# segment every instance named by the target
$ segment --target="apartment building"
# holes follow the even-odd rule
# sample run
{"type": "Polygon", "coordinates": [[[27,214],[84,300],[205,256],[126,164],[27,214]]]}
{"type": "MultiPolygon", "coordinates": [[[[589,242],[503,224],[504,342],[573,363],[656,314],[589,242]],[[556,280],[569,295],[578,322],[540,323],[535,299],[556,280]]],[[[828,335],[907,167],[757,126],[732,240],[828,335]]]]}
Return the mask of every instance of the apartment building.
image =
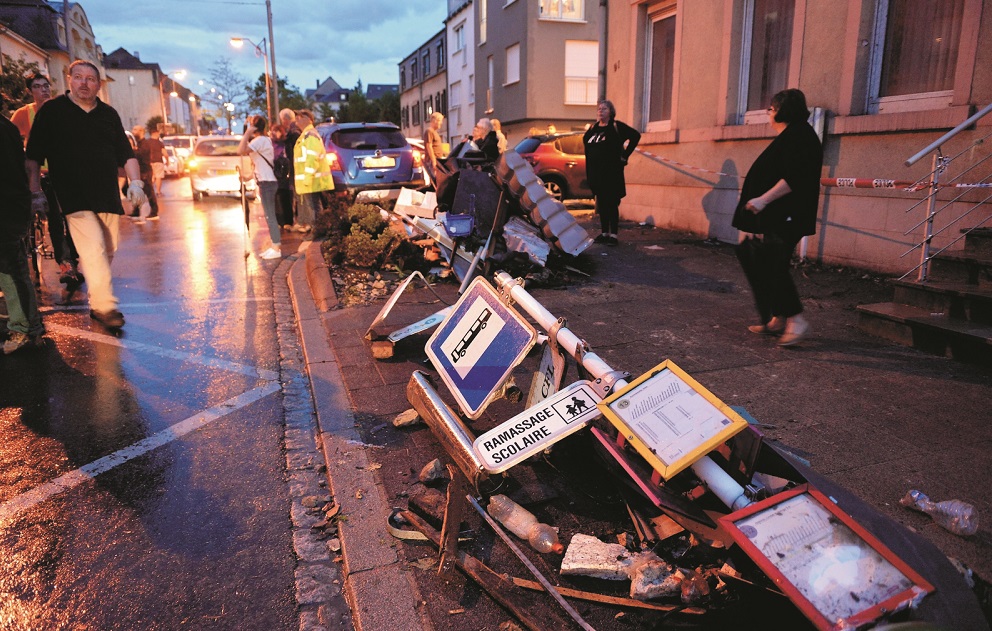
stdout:
{"type": "Polygon", "coordinates": [[[559,131],[582,129],[595,118],[598,93],[599,75],[601,9],[597,0],[474,0],[476,24],[475,71],[475,117],[499,118],[511,146],[530,133],[545,130],[552,125],[559,131]]]}
{"type": "MultiPolygon", "coordinates": [[[[619,118],[642,131],[641,154],[633,157],[627,171],[627,196],[621,206],[622,217],[732,242],[739,238],[730,223],[743,175],[773,137],[766,110],[773,94],[782,89],[798,86],[821,117],[825,155],[823,176],[914,181],[927,178],[933,164],[929,157],[908,168],[903,162],[992,101],[992,13],[982,0],[947,0],[917,3],[888,0],[615,0],[608,3],[607,55],[604,66],[607,93],[617,106],[619,118]]],[[[919,255],[902,256],[921,240],[927,205],[919,203],[926,191],[911,193],[898,186],[884,189],[822,188],[818,233],[807,240],[808,257],[886,272],[905,272],[914,266],[919,255]]],[[[988,151],[980,141],[992,132],[992,116],[987,116],[946,144],[943,154],[960,156],[941,177],[946,182],[973,166],[961,182],[989,181],[988,151]]],[[[948,206],[947,218],[968,213],[961,228],[992,224],[992,211],[985,191],[949,189],[938,194],[937,206],[948,206]]],[[[960,248],[958,226],[948,229],[938,218],[934,246],[960,248]]]]}
{"type": "Polygon", "coordinates": [[[454,147],[460,139],[471,134],[476,120],[475,101],[475,24],[474,5],[472,0],[448,0],[448,17],[445,21],[448,45],[448,66],[447,70],[448,92],[448,113],[445,125],[442,131],[442,137],[454,147]]]}
{"type": "Polygon", "coordinates": [[[448,108],[447,60],[446,31],[442,29],[399,64],[400,88],[401,126],[406,137],[422,137],[429,123],[430,114],[437,111],[447,116],[448,108]]]}

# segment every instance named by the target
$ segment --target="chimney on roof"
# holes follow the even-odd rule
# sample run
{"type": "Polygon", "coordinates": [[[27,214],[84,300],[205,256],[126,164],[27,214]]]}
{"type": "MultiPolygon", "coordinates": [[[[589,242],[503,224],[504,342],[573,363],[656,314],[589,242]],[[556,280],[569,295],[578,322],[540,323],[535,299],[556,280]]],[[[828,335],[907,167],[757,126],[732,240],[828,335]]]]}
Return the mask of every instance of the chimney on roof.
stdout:
{"type": "Polygon", "coordinates": [[[140,61],[140,55],[139,51],[135,50],[133,53],[134,58],[140,61]]]}
{"type": "Polygon", "coordinates": [[[320,89],[319,88],[321,84],[320,80],[318,78],[316,81],[316,88],[320,89]]]}

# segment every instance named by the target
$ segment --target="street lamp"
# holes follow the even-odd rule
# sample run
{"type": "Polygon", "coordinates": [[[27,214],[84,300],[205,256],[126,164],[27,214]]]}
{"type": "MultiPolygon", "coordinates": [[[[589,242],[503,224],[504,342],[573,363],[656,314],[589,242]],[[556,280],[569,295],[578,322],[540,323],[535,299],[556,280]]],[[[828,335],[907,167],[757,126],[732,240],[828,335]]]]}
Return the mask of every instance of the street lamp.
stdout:
{"type": "Polygon", "coordinates": [[[256,56],[262,56],[264,64],[264,72],[266,92],[266,101],[268,117],[271,125],[274,118],[274,114],[272,106],[271,94],[272,90],[269,69],[268,56],[266,38],[262,38],[260,44],[256,44],[251,40],[247,38],[237,37],[231,37],[230,44],[236,48],[242,48],[245,42],[254,45],[256,56]]]}

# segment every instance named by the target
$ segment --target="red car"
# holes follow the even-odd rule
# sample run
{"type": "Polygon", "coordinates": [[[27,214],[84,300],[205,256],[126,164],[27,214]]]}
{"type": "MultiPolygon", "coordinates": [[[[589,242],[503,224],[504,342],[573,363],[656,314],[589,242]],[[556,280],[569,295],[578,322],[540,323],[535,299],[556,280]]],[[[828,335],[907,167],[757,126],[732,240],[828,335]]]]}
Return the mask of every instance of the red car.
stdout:
{"type": "Polygon", "coordinates": [[[583,132],[564,133],[530,136],[520,141],[514,149],[532,165],[535,172],[545,184],[550,195],[559,200],[578,198],[592,198],[592,193],[589,189],[586,174],[586,162],[582,140],[583,132]]]}

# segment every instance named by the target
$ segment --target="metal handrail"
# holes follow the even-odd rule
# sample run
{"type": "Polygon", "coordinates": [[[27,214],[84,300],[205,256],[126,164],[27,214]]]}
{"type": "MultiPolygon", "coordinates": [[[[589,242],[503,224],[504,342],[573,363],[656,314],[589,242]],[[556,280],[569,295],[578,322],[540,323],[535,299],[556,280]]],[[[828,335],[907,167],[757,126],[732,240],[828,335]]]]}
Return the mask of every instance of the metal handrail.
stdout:
{"type": "MultiPolygon", "coordinates": [[[[950,157],[944,156],[941,151],[943,144],[991,112],[992,104],[989,104],[978,112],[905,161],[905,166],[911,166],[928,154],[933,153],[927,199],[928,208],[925,220],[917,224],[911,231],[922,225],[924,226],[924,237],[920,244],[909,251],[920,247],[921,251],[920,263],[900,278],[904,278],[918,269],[918,281],[926,281],[930,259],[946,249],[950,244],[941,249],[935,254],[931,254],[931,242],[935,235],[933,231],[934,218],[939,211],[950,206],[950,203],[944,205],[941,209],[937,210],[937,193],[941,187],[939,180],[941,175],[952,161],[961,155],[950,157]]],[[[945,229],[969,214],[970,210],[947,224],[945,229]]],[[[986,197],[979,205],[988,200],[986,197]]],[[[920,203],[913,205],[914,210],[920,203]]],[[[957,243],[960,238],[951,243],[957,243]]]]}
{"type": "Polygon", "coordinates": [[[924,156],[936,150],[947,141],[954,137],[959,133],[992,111],[992,104],[990,104],[948,132],[943,136],[929,145],[913,156],[906,160],[904,164],[908,167],[913,165],[924,156]]]}

